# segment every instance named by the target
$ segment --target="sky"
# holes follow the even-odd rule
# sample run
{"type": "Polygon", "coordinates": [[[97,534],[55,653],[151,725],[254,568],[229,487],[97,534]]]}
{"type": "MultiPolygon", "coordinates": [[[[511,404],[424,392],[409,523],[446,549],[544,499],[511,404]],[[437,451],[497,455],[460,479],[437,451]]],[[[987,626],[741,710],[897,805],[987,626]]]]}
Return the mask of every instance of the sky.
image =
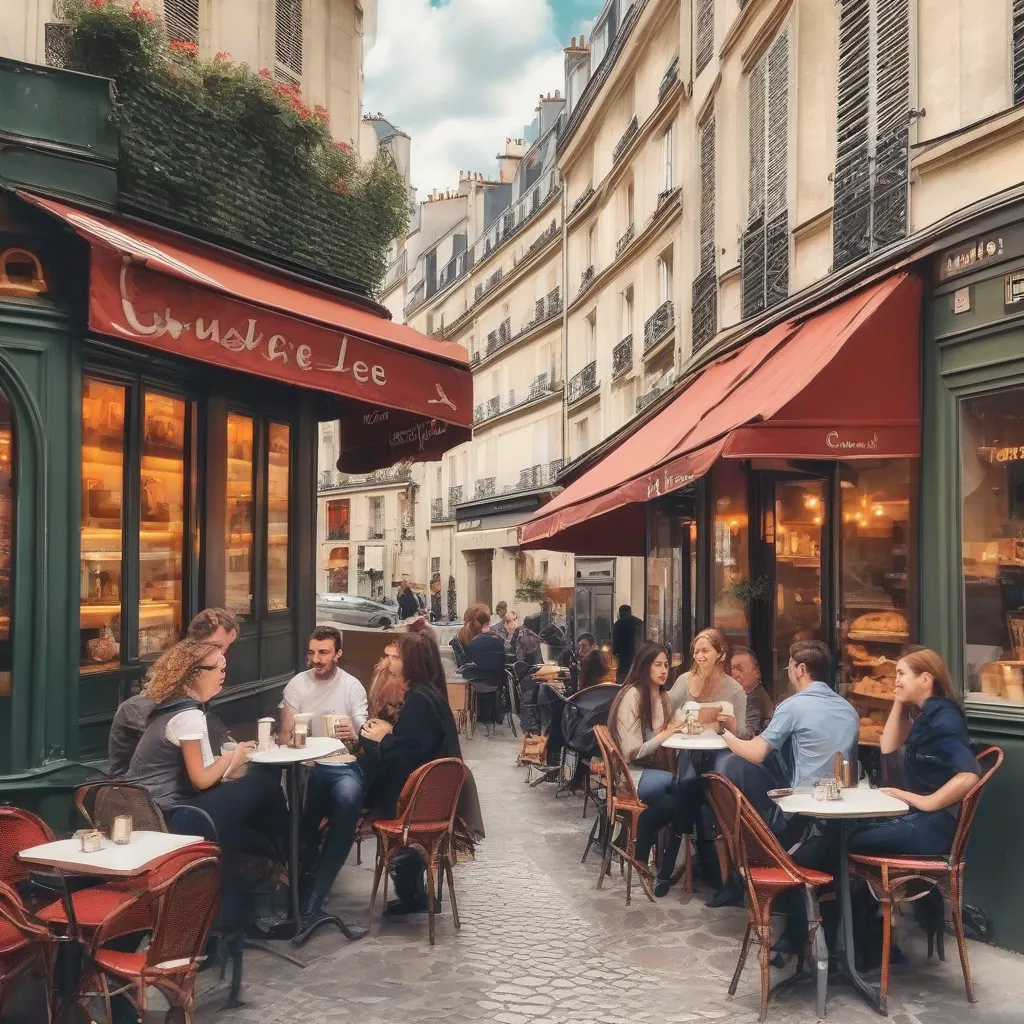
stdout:
{"type": "Polygon", "coordinates": [[[588,31],[604,0],[378,0],[377,39],[365,58],[364,112],[382,114],[412,138],[411,174],[421,200],[433,189],[456,189],[460,169],[495,174],[495,157],[508,137],[518,137],[533,118],[538,95],[564,89],[563,50],[570,37],[588,31]]]}

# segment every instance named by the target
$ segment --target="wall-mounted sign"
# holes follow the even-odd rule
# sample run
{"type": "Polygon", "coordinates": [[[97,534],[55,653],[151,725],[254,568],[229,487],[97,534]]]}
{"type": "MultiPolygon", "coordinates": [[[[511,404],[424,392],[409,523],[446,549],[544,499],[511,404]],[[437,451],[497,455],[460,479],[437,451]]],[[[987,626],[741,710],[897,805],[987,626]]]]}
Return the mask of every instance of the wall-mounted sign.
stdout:
{"type": "Polygon", "coordinates": [[[943,280],[972,270],[979,264],[993,260],[1003,255],[1004,250],[1003,237],[995,237],[979,239],[967,245],[947,253],[943,257],[939,275],[943,280]]]}
{"type": "Polygon", "coordinates": [[[993,454],[993,461],[1002,463],[1020,461],[1024,460],[1024,446],[1010,446],[996,449],[993,454]]]}
{"type": "Polygon", "coordinates": [[[955,316],[970,311],[971,307],[971,290],[969,285],[956,290],[953,295],[952,300],[952,310],[955,316]]]}
{"type": "Polygon", "coordinates": [[[1024,271],[1009,274],[1004,278],[1005,300],[1005,305],[1008,307],[1024,302],[1024,271]]]}

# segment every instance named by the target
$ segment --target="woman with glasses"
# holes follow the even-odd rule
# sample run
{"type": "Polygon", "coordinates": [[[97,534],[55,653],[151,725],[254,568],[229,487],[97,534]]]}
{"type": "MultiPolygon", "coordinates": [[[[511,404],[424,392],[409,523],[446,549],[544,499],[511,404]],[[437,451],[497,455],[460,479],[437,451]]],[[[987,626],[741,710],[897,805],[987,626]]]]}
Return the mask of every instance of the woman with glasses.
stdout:
{"type": "Polygon", "coordinates": [[[270,841],[273,851],[280,857],[287,832],[287,813],[278,771],[245,770],[255,748],[253,742],[241,743],[229,750],[213,749],[205,705],[223,689],[226,661],[221,649],[209,642],[185,639],[165,652],[153,666],[146,687],[146,693],[156,704],[134,754],[125,780],[146,787],[169,821],[182,806],[199,808],[209,816],[217,831],[216,839],[227,852],[254,852],[260,848],[257,833],[270,841]]]}

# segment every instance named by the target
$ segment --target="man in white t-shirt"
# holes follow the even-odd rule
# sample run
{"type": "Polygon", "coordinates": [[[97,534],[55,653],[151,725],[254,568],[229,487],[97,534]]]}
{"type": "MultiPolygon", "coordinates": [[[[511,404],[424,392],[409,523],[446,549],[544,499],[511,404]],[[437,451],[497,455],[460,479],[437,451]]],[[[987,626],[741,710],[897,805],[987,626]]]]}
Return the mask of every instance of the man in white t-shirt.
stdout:
{"type": "MultiPolygon", "coordinates": [[[[302,903],[302,919],[294,940],[299,944],[327,916],[323,911],[323,904],[352,846],[362,804],[364,782],[360,766],[350,754],[344,753],[318,761],[311,775],[301,829],[301,844],[305,872],[312,872],[302,903]],[[330,821],[327,836],[320,848],[320,824],[326,818],[330,821]]],[[[314,736],[326,736],[325,713],[337,715],[336,736],[348,743],[354,742],[368,715],[367,691],[355,677],[341,669],[339,663],[342,656],[342,633],[334,627],[318,626],[309,637],[307,652],[307,670],[293,677],[284,689],[281,722],[282,741],[291,737],[296,714],[312,714],[311,731],[314,736]]]]}

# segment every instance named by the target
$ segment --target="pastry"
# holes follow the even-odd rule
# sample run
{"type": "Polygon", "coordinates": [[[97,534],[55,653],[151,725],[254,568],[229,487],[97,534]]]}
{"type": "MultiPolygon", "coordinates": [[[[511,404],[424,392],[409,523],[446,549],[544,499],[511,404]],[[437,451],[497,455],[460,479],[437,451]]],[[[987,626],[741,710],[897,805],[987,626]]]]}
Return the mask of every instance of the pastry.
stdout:
{"type": "Polygon", "coordinates": [[[854,620],[850,628],[851,633],[894,634],[904,636],[909,635],[909,626],[905,617],[899,611],[881,611],[867,613],[854,620]]]}

